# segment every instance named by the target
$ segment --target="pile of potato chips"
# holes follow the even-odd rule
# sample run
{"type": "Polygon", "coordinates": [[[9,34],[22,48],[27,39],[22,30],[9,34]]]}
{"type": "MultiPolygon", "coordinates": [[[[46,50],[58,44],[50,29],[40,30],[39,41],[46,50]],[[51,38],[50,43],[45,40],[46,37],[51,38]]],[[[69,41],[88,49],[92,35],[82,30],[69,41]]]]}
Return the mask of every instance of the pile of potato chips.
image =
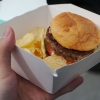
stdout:
{"type": "Polygon", "coordinates": [[[44,40],[46,31],[45,28],[39,27],[38,27],[35,29],[30,31],[21,38],[17,40],[16,41],[16,45],[20,47],[26,51],[39,57],[39,58],[43,58],[42,59],[46,57],[45,47],[44,40]]]}
{"type": "Polygon", "coordinates": [[[16,41],[16,45],[29,53],[30,53],[42,59],[43,59],[43,61],[47,64],[54,70],[55,70],[61,67],[66,65],[66,61],[63,57],[55,55],[51,56],[49,56],[47,57],[46,53],[45,44],[44,40],[45,40],[46,33],[46,29],[42,27],[38,27],[35,29],[30,31],[21,38],[17,40],[16,41]]]}

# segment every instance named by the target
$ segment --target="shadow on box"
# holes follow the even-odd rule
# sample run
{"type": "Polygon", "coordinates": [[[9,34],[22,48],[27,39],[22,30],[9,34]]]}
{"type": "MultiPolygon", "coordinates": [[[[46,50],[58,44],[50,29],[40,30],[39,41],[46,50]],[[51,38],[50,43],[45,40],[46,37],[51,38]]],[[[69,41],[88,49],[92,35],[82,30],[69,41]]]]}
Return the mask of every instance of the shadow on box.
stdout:
{"type": "Polygon", "coordinates": [[[100,63],[99,63],[93,67],[88,71],[91,71],[100,72],[100,63]]]}

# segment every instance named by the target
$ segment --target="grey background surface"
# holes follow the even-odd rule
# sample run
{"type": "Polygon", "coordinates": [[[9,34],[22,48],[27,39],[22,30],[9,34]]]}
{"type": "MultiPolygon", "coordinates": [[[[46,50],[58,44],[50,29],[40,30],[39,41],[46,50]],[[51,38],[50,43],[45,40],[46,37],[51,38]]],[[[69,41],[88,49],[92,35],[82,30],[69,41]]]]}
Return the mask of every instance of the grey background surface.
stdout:
{"type": "Polygon", "coordinates": [[[100,100],[100,72],[89,71],[87,72],[82,75],[84,79],[84,81],[82,85],[81,85],[76,89],[72,92],[66,94],[56,99],[57,100],[100,100]]]}

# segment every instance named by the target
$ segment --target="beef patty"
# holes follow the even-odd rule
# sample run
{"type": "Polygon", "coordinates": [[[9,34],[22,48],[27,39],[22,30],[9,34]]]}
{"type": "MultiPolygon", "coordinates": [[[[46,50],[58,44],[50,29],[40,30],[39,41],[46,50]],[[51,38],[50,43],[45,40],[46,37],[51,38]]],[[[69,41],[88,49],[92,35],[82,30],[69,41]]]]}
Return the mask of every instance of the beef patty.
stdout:
{"type": "Polygon", "coordinates": [[[93,50],[95,49],[88,51],[79,51],[71,49],[66,48],[62,46],[54,39],[52,33],[51,35],[50,26],[47,30],[46,36],[46,40],[51,46],[55,53],[56,54],[64,57],[65,59],[70,58],[74,60],[74,62],[78,61],[86,57],[95,51],[93,50]]]}

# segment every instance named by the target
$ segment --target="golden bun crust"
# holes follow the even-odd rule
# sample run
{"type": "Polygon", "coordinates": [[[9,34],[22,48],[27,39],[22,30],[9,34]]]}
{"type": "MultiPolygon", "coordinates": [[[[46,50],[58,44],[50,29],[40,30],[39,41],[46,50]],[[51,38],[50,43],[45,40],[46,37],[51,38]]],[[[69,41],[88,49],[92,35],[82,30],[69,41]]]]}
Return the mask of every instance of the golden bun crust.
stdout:
{"type": "Polygon", "coordinates": [[[65,13],[62,13],[53,18],[50,23],[50,26],[52,34],[56,41],[61,45],[66,48],[82,51],[88,51],[93,49],[98,46],[98,45],[100,42],[100,32],[95,24],[91,21],[90,20],[79,15],[68,12],[63,12],[65,13]]]}

